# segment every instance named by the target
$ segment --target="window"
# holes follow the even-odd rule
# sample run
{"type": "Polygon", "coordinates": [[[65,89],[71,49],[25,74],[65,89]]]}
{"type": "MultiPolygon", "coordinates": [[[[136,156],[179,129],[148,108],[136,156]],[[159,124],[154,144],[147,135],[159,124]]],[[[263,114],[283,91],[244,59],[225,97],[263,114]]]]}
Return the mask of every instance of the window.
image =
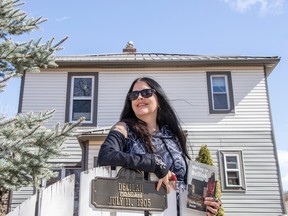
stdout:
{"type": "Polygon", "coordinates": [[[220,151],[220,156],[219,154],[220,162],[221,176],[222,182],[221,180],[222,186],[222,190],[230,190],[245,191],[246,187],[244,175],[244,167],[243,162],[242,151],[220,151]]]}
{"type": "Polygon", "coordinates": [[[209,103],[209,107],[210,113],[228,113],[234,111],[234,104],[232,86],[231,73],[229,72],[207,72],[208,93],[209,103]]]}
{"type": "Polygon", "coordinates": [[[94,157],[93,166],[94,167],[98,167],[98,157],[94,157]]]}
{"type": "Polygon", "coordinates": [[[66,122],[73,122],[77,121],[80,117],[85,117],[84,125],[91,125],[96,124],[97,92],[96,93],[97,76],[93,73],[69,73],[68,78],[67,100],[66,115],[66,122]]]}
{"type": "Polygon", "coordinates": [[[93,77],[78,77],[74,76],[76,77],[72,77],[72,81],[71,92],[72,92],[71,97],[70,114],[70,118],[72,121],[76,121],[81,117],[85,117],[85,121],[90,123],[92,119],[92,115],[93,105],[92,101],[93,91],[92,93],[93,85],[93,77]]]}

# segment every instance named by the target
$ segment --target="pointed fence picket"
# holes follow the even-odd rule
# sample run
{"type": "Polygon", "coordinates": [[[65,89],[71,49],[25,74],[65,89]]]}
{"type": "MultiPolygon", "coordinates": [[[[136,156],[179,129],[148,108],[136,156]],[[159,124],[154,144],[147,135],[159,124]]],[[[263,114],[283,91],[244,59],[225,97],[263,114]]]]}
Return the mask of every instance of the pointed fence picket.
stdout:
{"type": "Polygon", "coordinates": [[[29,198],[30,199],[25,200],[22,204],[13,209],[14,210],[10,212],[5,216],[31,216],[35,215],[35,212],[36,196],[34,195],[29,198]]]}
{"type": "Polygon", "coordinates": [[[74,197],[74,193],[75,175],[72,175],[65,178],[46,188],[40,192],[39,200],[40,204],[39,207],[39,211],[35,211],[37,201],[37,197],[35,194],[14,209],[9,214],[8,212],[7,216],[31,216],[35,215],[40,216],[73,216],[74,197]]]}

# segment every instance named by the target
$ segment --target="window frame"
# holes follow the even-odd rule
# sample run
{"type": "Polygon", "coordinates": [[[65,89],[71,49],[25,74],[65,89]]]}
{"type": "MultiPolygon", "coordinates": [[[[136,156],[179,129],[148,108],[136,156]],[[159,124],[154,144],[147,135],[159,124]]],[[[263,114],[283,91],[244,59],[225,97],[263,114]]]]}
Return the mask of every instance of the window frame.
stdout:
{"type": "Polygon", "coordinates": [[[93,161],[93,165],[94,169],[95,167],[99,167],[98,162],[98,156],[94,156],[93,161]]]}
{"type": "Polygon", "coordinates": [[[71,79],[71,90],[70,99],[69,114],[69,118],[70,122],[75,122],[78,120],[73,120],[73,111],[74,101],[91,101],[90,108],[91,112],[90,113],[90,120],[85,120],[85,123],[92,123],[93,119],[93,108],[94,110],[93,99],[94,93],[93,91],[95,87],[94,84],[94,76],[72,76],[71,79]],[[80,79],[83,78],[91,79],[91,96],[74,96],[74,87],[75,81],[76,79],[80,79]]]}
{"type": "Polygon", "coordinates": [[[245,192],[246,190],[246,182],[244,169],[243,152],[240,150],[221,150],[220,152],[219,150],[220,168],[222,191],[234,191],[245,192]],[[234,172],[238,173],[239,177],[239,185],[235,185],[229,184],[228,177],[228,172],[234,172]],[[227,168],[227,157],[231,156],[237,158],[237,168],[233,169],[231,168],[227,168]]]}
{"type": "MultiPolygon", "coordinates": [[[[72,119],[73,100],[78,97],[74,97],[73,94],[74,89],[72,89],[74,86],[74,82],[75,78],[92,78],[92,88],[91,97],[89,97],[89,100],[91,100],[91,120],[88,121],[86,120],[82,122],[81,126],[96,126],[97,119],[98,89],[98,73],[94,72],[89,73],[81,72],[69,72],[68,75],[67,85],[66,106],[65,118],[65,122],[73,123],[74,122],[72,119]]],[[[79,97],[78,99],[84,98],[83,99],[83,100],[88,99],[88,97],[82,98],[84,97],[79,97]]]]}
{"type": "Polygon", "coordinates": [[[234,100],[232,83],[231,72],[223,72],[219,71],[215,72],[216,71],[212,72],[206,72],[207,82],[208,95],[209,109],[209,113],[212,114],[218,114],[233,113],[235,108],[234,107],[234,100]],[[212,82],[212,78],[215,77],[224,77],[225,81],[226,92],[227,98],[227,102],[228,108],[226,109],[215,109],[214,106],[214,96],[212,82]]]}

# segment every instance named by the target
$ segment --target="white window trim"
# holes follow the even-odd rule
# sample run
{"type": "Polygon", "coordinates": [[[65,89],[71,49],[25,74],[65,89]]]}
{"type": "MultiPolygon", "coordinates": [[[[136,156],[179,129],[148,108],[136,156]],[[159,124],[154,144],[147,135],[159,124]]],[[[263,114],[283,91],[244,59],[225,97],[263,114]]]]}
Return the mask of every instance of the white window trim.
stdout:
{"type": "Polygon", "coordinates": [[[225,150],[223,149],[218,151],[219,155],[220,171],[222,182],[221,180],[222,190],[223,192],[226,191],[245,192],[246,190],[246,184],[245,173],[244,164],[243,151],[241,150],[225,150]],[[228,184],[228,176],[227,171],[234,171],[237,170],[239,171],[239,185],[234,185],[228,184]],[[238,169],[227,169],[226,157],[228,156],[235,156],[237,157],[237,161],[238,169]]]}
{"type": "Polygon", "coordinates": [[[240,163],[239,154],[224,154],[224,159],[225,173],[226,187],[242,187],[242,178],[241,178],[242,176],[240,168],[241,167],[240,163]],[[239,185],[230,185],[228,179],[228,172],[231,172],[229,171],[233,172],[237,172],[238,174],[239,181],[239,185]],[[237,167],[239,168],[235,169],[231,169],[227,167],[227,159],[226,161],[227,156],[230,157],[230,156],[232,157],[236,157],[237,161],[237,167]]]}
{"type": "Polygon", "coordinates": [[[93,76],[72,76],[71,79],[70,99],[69,116],[69,122],[74,123],[72,122],[77,122],[72,120],[73,110],[73,100],[91,100],[91,114],[90,121],[85,120],[83,123],[92,123],[94,115],[93,117],[94,104],[95,102],[93,101],[94,95],[94,90],[95,86],[94,85],[94,81],[95,77],[93,76]],[[91,96],[81,97],[75,97],[73,96],[74,90],[74,82],[75,78],[91,78],[92,80],[91,92],[91,96]]]}

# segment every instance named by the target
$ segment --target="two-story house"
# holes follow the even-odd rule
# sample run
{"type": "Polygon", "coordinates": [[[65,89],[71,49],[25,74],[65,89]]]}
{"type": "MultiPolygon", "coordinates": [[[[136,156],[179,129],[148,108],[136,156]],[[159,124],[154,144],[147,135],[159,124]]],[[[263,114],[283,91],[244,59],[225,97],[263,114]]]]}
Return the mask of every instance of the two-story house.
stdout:
{"type": "MultiPolygon", "coordinates": [[[[226,215],[232,216],[257,215],[277,216],[285,214],[285,206],[284,202],[272,122],[267,82],[267,78],[281,59],[276,56],[267,57],[259,56],[218,56],[183,54],[149,53],[140,53],[130,44],[118,54],[59,56],[55,59],[59,68],[45,69],[38,73],[26,73],[22,79],[19,112],[38,112],[51,109],[56,109],[54,116],[47,125],[51,126],[58,122],[62,123],[76,121],[81,115],[87,119],[78,130],[82,133],[78,138],[67,140],[64,151],[70,156],[56,160],[65,164],[65,168],[59,171],[59,178],[69,174],[97,166],[97,159],[98,151],[111,126],[117,122],[130,84],[136,78],[142,76],[148,76],[157,80],[166,92],[181,120],[183,129],[187,130],[189,142],[189,153],[194,160],[202,144],[207,144],[213,157],[214,162],[218,168],[222,189],[222,200],[226,215]]],[[[19,192],[12,192],[10,199],[10,203],[13,208],[29,195],[29,190],[24,189],[19,192]]]]}

